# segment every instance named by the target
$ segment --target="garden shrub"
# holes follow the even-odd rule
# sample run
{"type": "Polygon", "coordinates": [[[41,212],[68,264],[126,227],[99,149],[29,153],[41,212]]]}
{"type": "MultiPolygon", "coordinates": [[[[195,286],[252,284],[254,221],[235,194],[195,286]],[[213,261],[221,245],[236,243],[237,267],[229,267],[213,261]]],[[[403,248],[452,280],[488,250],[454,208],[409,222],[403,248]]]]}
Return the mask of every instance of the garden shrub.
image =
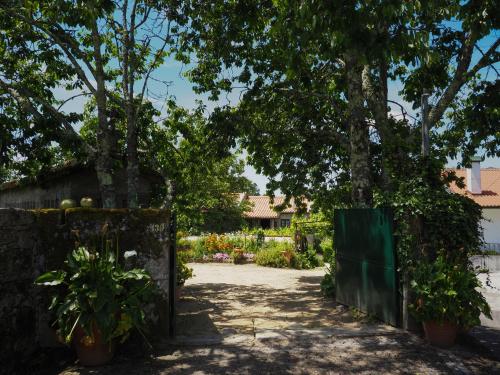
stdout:
{"type": "Polygon", "coordinates": [[[296,253],[291,243],[283,242],[269,241],[261,250],[256,253],[255,261],[258,265],[279,268],[286,268],[290,267],[298,269],[310,269],[322,265],[322,262],[315,252],[312,248],[303,253],[296,253]]]}
{"type": "Polygon", "coordinates": [[[233,248],[237,248],[242,249],[245,247],[245,239],[241,237],[237,236],[230,236],[232,237],[228,237],[227,241],[233,248]]]}
{"type": "Polygon", "coordinates": [[[315,249],[310,247],[305,252],[301,253],[295,253],[293,259],[292,263],[292,267],[298,269],[310,269],[318,267],[324,264],[322,260],[318,256],[315,249]]]}
{"type": "Polygon", "coordinates": [[[335,295],[336,288],[335,279],[335,274],[336,273],[332,272],[334,268],[329,268],[326,274],[325,275],[321,282],[320,286],[322,294],[327,297],[334,297],[335,295]]]}
{"type": "Polygon", "coordinates": [[[410,310],[418,321],[434,321],[441,322],[446,321],[456,324],[461,327],[470,328],[480,324],[480,315],[483,314],[491,320],[491,310],[485,298],[478,290],[482,285],[471,263],[464,264],[460,259],[451,259],[445,256],[443,250],[433,262],[421,261],[414,271],[411,286],[415,295],[415,303],[410,306],[410,310]]]}
{"type": "Polygon", "coordinates": [[[290,246],[282,246],[287,244],[274,244],[276,245],[269,246],[262,249],[256,253],[255,260],[256,264],[263,266],[278,268],[285,268],[289,267],[289,263],[283,254],[283,252],[289,251],[293,251],[290,246]]]}
{"type": "Polygon", "coordinates": [[[335,281],[335,275],[336,265],[335,252],[333,246],[333,239],[324,239],[320,245],[323,255],[323,260],[326,265],[326,273],[321,283],[321,291],[324,296],[329,297],[334,297],[336,288],[335,281]]]}
{"type": "Polygon", "coordinates": [[[247,239],[245,243],[243,249],[244,247],[245,252],[250,252],[254,253],[258,252],[261,248],[257,242],[254,238],[249,238],[251,239],[247,239]]]}

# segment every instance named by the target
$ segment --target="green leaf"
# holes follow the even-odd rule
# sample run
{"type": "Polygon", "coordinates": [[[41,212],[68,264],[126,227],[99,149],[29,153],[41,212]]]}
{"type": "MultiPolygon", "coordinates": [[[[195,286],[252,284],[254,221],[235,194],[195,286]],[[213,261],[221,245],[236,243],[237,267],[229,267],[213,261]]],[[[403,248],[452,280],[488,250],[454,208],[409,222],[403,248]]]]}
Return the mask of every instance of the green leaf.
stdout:
{"type": "Polygon", "coordinates": [[[35,280],[35,284],[48,286],[52,286],[59,285],[63,283],[66,276],[66,272],[62,271],[51,271],[41,275],[35,280]]]}

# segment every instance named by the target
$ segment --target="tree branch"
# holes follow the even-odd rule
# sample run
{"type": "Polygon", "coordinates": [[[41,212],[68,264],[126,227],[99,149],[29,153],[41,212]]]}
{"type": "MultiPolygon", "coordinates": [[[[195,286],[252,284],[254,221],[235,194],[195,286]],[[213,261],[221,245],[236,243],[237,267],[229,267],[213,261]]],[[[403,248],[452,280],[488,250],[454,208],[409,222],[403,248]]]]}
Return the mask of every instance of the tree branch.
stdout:
{"type": "Polygon", "coordinates": [[[434,126],[442,117],[444,113],[456,96],[462,86],[479,68],[479,63],[472,70],[468,72],[475,44],[478,38],[478,34],[472,31],[465,39],[460,56],[458,60],[456,71],[450,83],[437,103],[428,114],[428,123],[430,127],[434,126]]]}
{"type": "Polygon", "coordinates": [[[61,133],[58,134],[62,137],[60,138],[68,139],[72,141],[76,141],[82,145],[86,153],[91,157],[95,157],[95,149],[85,142],[83,140],[79,134],[75,131],[71,123],[67,120],[65,116],[52,106],[46,99],[40,98],[35,95],[28,89],[24,88],[20,91],[16,89],[6,82],[0,79],[0,86],[10,94],[18,103],[22,107],[27,110],[38,119],[42,120],[45,118],[31,102],[28,98],[32,99],[49,112],[62,126],[61,133]]]}

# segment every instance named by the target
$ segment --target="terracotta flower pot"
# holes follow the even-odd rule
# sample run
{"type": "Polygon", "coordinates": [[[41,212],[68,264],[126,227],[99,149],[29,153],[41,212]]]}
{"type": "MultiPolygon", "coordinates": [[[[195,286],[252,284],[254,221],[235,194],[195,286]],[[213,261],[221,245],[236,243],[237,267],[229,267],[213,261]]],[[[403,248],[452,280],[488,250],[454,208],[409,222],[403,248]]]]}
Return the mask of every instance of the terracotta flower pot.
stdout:
{"type": "Polygon", "coordinates": [[[454,345],[457,336],[458,330],[458,325],[448,322],[444,322],[440,323],[433,321],[426,321],[428,322],[423,322],[423,326],[426,338],[429,343],[436,346],[444,348],[448,348],[454,345]]]}
{"type": "Polygon", "coordinates": [[[73,341],[77,354],[80,363],[85,366],[96,366],[103,365],[109,362],[114,357],[115,346],[113,342],[105,342],[102,337],[101,333],[95,326],[93,330],[93,337],[87,335],[83,328],[77,327],[74,333],[73,341]]]}

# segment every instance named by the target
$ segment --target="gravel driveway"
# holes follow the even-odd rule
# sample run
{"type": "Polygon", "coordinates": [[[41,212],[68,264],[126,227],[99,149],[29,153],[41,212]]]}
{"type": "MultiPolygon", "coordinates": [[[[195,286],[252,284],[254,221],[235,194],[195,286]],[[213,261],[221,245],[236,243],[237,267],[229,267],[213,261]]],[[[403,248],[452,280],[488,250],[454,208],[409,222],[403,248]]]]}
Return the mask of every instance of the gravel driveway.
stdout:
{"type": "Polygon", "coordinates": [[[485,357],[479,349],[466,343],[459,344],[450,350],[437,349],[428,345],[418,336],[370,320],[355,311],[337,305],[330,299],[323,298],[320,293],[319,284],[324,273],[323,269],[304,271],[266,268],[253,265],[207,264],[193,264],[195,277],[187,282],[178,306],[178,338],[147,359],[116,358],[112,365],[97,369],[70,368],[63,374],[302,374],[500,374],[500,364],[493,359],[485,357]]]}

